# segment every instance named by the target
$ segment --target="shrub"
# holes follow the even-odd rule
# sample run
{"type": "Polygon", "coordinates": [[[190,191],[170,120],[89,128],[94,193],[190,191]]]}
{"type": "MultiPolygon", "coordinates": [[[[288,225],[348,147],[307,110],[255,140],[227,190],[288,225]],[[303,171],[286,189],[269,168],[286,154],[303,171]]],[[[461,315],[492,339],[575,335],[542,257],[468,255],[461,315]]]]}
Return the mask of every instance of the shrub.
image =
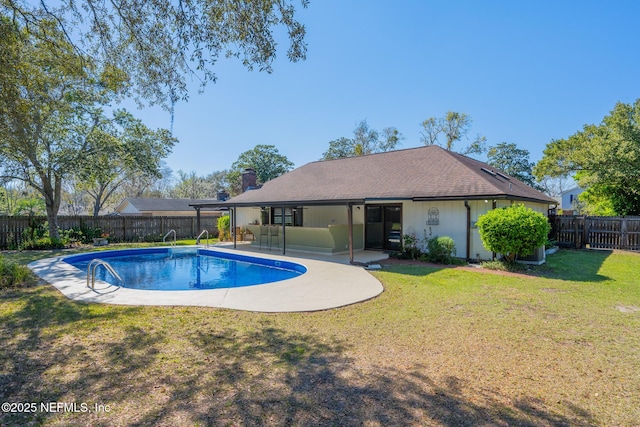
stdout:
{"type": "Polygon", "coordinates": [[[533,254],[535,249],[545,244],[550,230],[550,224],[544,215],[526,207],[522,204],[515,204],[508,207],[491,210],[478,218],[477,224],[483,245],[490,251],[502,254],[509,263],[516,260],[517,256],[525,256],[533,254]]]}
{"type": "Polygon", "coordinates": [[[221,241],[228,240],[230,237],[230,216],[228,215],[224,215],[220,217],[219,217],[217,222],[217,226],[219,234],[219,237],[221,241]]]}
{"type": "Polygon", "coordinates": [[[79,232],[82,239],[82,243],[87,244],[91,244],[94,238],[98,238],[102,237],[103,233],[101,227],[83,227],[79,232]]]}
{"type": "Polygon", "coordinates": [[[428,252],[425,257],[430,261],[438,263],[451,264],[456,252],[455,243],[451,237],[447,236],[438,236],[428,239],[427,244],[428,252]]]}
{"type": "Polygon", "coordinates": [[[79,228],[75,227],[67,230],[60,230],[60,235],[62,240],[66,241],[70,244],[79,242],[81,243],[85,243],[85,237],[82,231],[79,228]]]}
{"type": "Polygon", "coordinates": [[[418,241],[417,237],[413,234],[404,234],[403,237],[403,246],[402,251],[399,258],[406,259],[410,259],[417,260],[421,253],[420,249],[418,247],[418,241]]]}
{"type": "Polygon", "coordinates": [[[0,289],[12,288],[30,286],[36,283],[37,281],[34,275],[27,267],[11,262],[0,256],[0,289]]]}
{"type": "Polygon", "coordinates": [[[52,239],[48,237],[43,237],[32,240],[26,240],[22,242],[20,246],[20,250],[42,250],[61,249],[66,247],[66,242],[60,239],[52,239]]]}

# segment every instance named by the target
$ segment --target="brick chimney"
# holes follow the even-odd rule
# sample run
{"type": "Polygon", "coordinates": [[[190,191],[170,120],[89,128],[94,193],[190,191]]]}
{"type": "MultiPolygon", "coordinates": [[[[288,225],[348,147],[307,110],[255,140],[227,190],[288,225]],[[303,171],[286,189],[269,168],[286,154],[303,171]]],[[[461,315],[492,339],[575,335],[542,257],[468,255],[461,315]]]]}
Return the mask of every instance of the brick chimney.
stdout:
{"type": "Polygon", "coordinates": [[[257,186],[257,176],[255,170],[252,168],[246,168],[242,174],[242,191],[243,193],[249,189],[256,188],[257,186]]]}

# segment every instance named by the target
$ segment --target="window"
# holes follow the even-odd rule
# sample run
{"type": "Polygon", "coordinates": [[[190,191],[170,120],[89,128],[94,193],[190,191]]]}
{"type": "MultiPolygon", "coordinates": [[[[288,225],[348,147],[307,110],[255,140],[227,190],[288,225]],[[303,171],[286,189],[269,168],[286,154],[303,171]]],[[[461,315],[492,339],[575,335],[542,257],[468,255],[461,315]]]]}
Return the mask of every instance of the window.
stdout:
{"type": "MultiPolygon", "coordinates": [[[[286,226],[303,226],[303,216],[302,218],[303,211],[303,207],[284,207],[284,221],[286,226]]],[[[275,207],[271,209],[271,224],[278,225],[282,225],[283,221],[283,208],[275,207]]]]}

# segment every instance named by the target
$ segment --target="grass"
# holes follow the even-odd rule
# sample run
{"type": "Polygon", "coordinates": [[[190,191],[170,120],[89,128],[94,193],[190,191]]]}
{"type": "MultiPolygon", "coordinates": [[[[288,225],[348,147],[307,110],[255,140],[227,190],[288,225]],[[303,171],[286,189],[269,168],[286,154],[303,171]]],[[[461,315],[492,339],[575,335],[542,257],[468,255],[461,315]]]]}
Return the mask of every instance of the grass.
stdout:
{"type": "MultiPolygon", "coordinates": [[[[390,266],[375,274],[383,283],[386,291],[376,299],[344,308],[312,313],[266,314],[193,307],[129,307],[74,303],[49,286],[4,290],[0,296],[0,399],[4,402],[80,402],[89,404],[90,412],[0,413],[0,425],[386,425],[514,425],[529,426],[598,425],[633,426],[640,422],[640,254],[618,252],[560,251],[549,258],[547,265],[531,270],[531,277],[422,266],[390,266]],[[93,412],[95,404],[108,405],[109,412],[93,412]]],[[[5,255],[25,263],[32,258],[25,253],[5,255]]]]}

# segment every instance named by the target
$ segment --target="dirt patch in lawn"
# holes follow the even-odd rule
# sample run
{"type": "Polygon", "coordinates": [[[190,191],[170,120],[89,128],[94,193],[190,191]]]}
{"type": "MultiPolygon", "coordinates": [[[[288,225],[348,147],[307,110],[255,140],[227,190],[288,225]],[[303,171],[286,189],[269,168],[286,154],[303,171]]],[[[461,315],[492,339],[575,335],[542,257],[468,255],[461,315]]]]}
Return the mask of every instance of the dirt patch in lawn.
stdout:
{"type": "Polygon", "coordinates": [[[384,266],[402,265],[415,266],[438,268],[447,268],[465,271],[471,271],[504,276],[529,278],[537,275],[533,274],[529,274],[484,268],[480,265],[445,265],[414,260],[391,258],[389,258],[378,263],[384,266]]]}
{"type": "Polygon", "coordinates": [[[640,312],[640,307],[634,306],[623,306],[619,305],[615,307],[617,308],[616,309],[624,313],[631,313],[640,312]]]}

